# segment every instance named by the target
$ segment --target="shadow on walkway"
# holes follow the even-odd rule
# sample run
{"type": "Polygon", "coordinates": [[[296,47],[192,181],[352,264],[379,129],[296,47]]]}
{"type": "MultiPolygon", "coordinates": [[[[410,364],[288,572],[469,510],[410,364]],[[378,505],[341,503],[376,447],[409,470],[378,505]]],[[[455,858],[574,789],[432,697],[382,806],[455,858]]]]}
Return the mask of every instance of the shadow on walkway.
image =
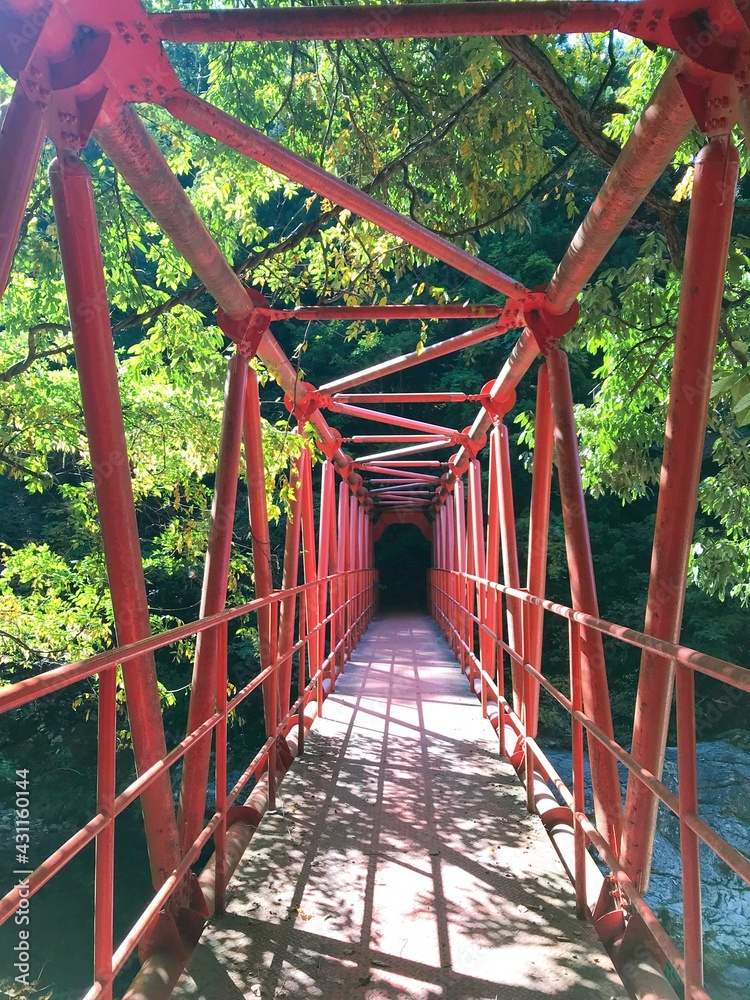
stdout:
{"type": "Polygon", "coordinates": [[[384,1000],[540,1000],[545,997],[598,1000],[625,994],[591,928],[576,921],[570,885],[538,819],[526,813],[525,795],[512,769],[498,758],[496,737],[432,620],[424,616],[390,616],[376,619],[362,640],[307,743],[306,751],[283,784],[279,810],[266,818],[229,888],[227,913],[207,930],[176,995],[214,1000],[266,997],[384,1000]]]}

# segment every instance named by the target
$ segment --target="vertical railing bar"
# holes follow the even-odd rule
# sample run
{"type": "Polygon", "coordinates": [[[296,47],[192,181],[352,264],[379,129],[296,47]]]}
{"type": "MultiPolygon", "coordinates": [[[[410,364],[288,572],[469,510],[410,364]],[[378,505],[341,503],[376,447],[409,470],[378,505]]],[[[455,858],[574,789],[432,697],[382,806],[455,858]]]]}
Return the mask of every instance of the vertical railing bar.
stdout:
{"type": "Polygon", "coordinates": [[[113,669],[99,673],[98,713],[97,806],[98,812],[108,817],[106,825],[96,838],[95,857],[94,918],[94,979],[102,984],[102,997],[106,1000],[112,1000],[114,936],[114,869],[115,829],[114,810],[116,790],[117,671],[113,669]]]}
{"type": "Polygon", "coordinates": [[[267,767],[268,781],[269,810],[273,811],[276,807],[276,775],[277,757],[275,736],[278,722],[279,702],[279,682],[278,643],[279,609],[280,599],[276,599],[271,606],[270,624],[272,640],[272,663],[274,667],[269,686],[269,716],[266,725],[267,737],[273,737],[268,753],[267,767]]]}
{"type": "MultiPolygon", "coordinates": [[[[574,829],[574,879],[576,902],[576,914],[579,919],[585,919],[587,914],[586,877],[586,836],[578,817],[585,812],[584,753],[584,727],[575,717],[571,715],[572,733],[572,750],[573,764],[572,769],[574,809],[573,825],[574,829]]],[[[580,627],[577,622],[569,619],[569,657],[571,700],[574,711],[583,712],[583,702],[581,678],[580,645],[580,627]]]]}
{"type": "MultiPolygon", "coordinates": [[[[535,775],[535,762],[534,753],[531,743],[534,737],[529,728],[531,721],[532,703],[532,677],[524,668],[523,673],[522,717],[524,729],[524,762],[527,806],[529,812],[535,812],[535,797],[534,793],[535,775]]],[[[526,652],[528,648],[531,624],[531,606],[524,600],[522,607],[522,640],[523,662],[527,662],[526,652]]]]}
{"type": "Polygon", "coordinates": [[[300,702],[298,717],[298,754],[302,755],[304,751],[305,736],[304,715],[305,704],[304,695],[306,684],[306,653],[312,669],[314,669],[315,658],[310,655],[310,647],[317,642],[318,636],[315,632],[311,636],[308,630],[309,620],[309,601],[313,598],[317,598],[317,593],[309,590],[300,595],[299,616],[299,636],[301,644],[298,656],[298,674],[297,697],[300,702]]]}
{"type": "Polygon", "coordinates": [[[683,907],[683,920],[685,975],[685,985],[689,996],[693,988],[701,989],[703,985],[703,934],[700,861],[700,841],[697,835],[687,824],[686,816],[698,813],[698,785],[696,752],[695,681],[693,672],[683,665],[677,664],[676,679],[677,754],[678,762],[678,786],[683,907]]]}
{"type": "MultiPolygon", "coordinates": [[[[498,732],[499,752],[502,757],[507,756],[507,750],[505,740],[506,713],[505,708],[505,683],[503,650],[501,645],[495,657],[497,695],[498,721],[498,732]]],[[[493,587],[494,614],[495,630],[500,641],[502,637],[503,601],[503,594],[497,587],[493,587]]]]}
{"type": "Polygon", "coordinates": [[[218,916],[225,912],[226,890],[226,869],[227,791],[228,715],[227,710],[228,690],[228,624],[224,622],[216,628],[217,679],[216,706],[221,718],[216,727],[215,760],[215,794],[216,810],[221,818],[214,834],[216,860],[215,865],[215,911],[218,916]]]}

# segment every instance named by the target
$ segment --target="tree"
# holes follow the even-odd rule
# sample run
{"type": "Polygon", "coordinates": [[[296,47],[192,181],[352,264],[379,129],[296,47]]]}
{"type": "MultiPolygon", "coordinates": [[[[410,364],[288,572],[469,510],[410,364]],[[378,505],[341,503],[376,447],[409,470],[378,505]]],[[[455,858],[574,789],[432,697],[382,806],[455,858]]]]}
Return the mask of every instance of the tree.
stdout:
{"type": "MultiPolygon", "coordinates": [[[[320,42],[168,48],[185,85],[438,232],[533,283],[545,280],[665,63],[664,56],[605,35],[579,38],[320,42]]],[[[32,492],[53,490],[61,512],[43,534],[6,552],[0,592],[2,655],[10,662],[83,655],[112,640],[91,483],[46,174],[52,150],[47,148],[32,196],[1,317],[0,404],[7,418],[0,436],[0,470],[32,492]],[[53,625],[49,602],[68,610],[53,625]],[[10,619],[24,622],[24,636],[10,619]]],[[[221,389],[230,346],[213,322],[210,298],[107,160],[92,143],[84,153],[94,175],[127,428],[150,582],[194,574],[205,548],[210,474],[216,456],[221,389]]],[[[154,105],[140,109],[165,155],[236,270],[277,303],[343,303],[497,298],[385,233],[182,126],[154,105]]],[[[629,500],[650,491],[657,473],[690,180],[689,160],[701,140],[693,135],[583,299],[581,324],[569,342],[594,359],[592,396],[579,407],[587,488],[629,500]]],[[[694,560],[695,582],[713,593],[749,598],[750,545],[739,516],[748,495],[747,425],[750,402],[744,329],[748,275],[741,214],[732,250],[711,423],[712,456],[707,458],[694,560]]],[[[353,325],[280,334],[306,369],[366,363],[435,335],[425,327],[353,325]]],[[[435,374],[475,388],[497,371],[506,343],[480,346],[435,374]]],[[[270,485],[289,457],[285,414],[276,410],[267,430],[270,485]]],[[[246,554],[234,566],[238,600],[251,589],[251,561],[246,554]]],[[[154,612],[161,626],[176,620],[172,612],[154,612]]]]}

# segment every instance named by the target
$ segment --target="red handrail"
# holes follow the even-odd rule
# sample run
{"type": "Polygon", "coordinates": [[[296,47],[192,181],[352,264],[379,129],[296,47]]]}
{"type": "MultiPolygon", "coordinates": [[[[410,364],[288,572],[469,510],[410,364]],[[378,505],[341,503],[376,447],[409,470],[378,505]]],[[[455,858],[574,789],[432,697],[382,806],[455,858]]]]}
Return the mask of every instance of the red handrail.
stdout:
{"type": "Polygon", "coordinates": [[[40,890],[91,842],[96,840],[94,955],[95,980],[85,999],[111,995],[113,981],[137,946],[146,938],[160,912],[179,889],[206,844],[214,836],[216,851],[216,908],[221,909],[228,872],[226,862],[227,813],[251,778],[263,774],[279,737],[288,733],[298,715],[302,728],[305,709],[316,687],[322,689],[327,677],[331,682],[369,621],[374,609],[376,570],[355,568],[314,580],[177,627],[138,642],[57,667],[0,690],[0,715],[98,674],[99,682],[98,812],[39,865],[23,884],[17,884],[0,899],[0,924],[8,920],[23,902],[40,890]],[[130,783],[120,795],[115,795],[116,675],[113,668],[144,653],[153,651],[214,628],[219,634],[219,665],[215,712],[170,751],[130,783]],[[114,820],[189,751],[216,730],[216,811],[194,840],[184,847],[179,865],[167,876],[120,945],[113,950],[114,892],[113,888],[114,820]],[[275,682],[284,664],[313,645],[319,647],[327,627],[348,614],[348,629],[330,637],[328,652],[305,685],[300,678],[298,696],[279,720],[231,790],[226,789],[227,753],[227,723],[230,714],[269,677],[275,682]],[[330,612],[311,627],[304,611],[300,616],[300,639],[229,699],[227,695],[227,623],[267,607],[278,608],[281,601],[320,596],[321,587],[332,589],[330,612]],[[339,583],[345,577],[346,597],[339,583]]]}
{"type": "MultiPolygon", "coordinates": [[[[566,806],[571,809],[576,842],[576,861],[573,876],[579,912],[585,908],[585,871],[583,849],[586,840],[597,850],[627,900],[639,914],[654,941],[686,985],[694,1000],[706,1000],[707,994],[699,987],[690,984],[684,958],[628,875],[608,839],[586,815],[583,805],[583,735],[584,729],[681,821],[681,853],[685,852],[685,828],[699,838],[725,862],[731,870],[750,886],[750,862],[701,818],[696,809],[685,809],[683,782],[675,794],[602,729],[583,711],[580,681],[580,630],[588,628],[676,663],[681,670],[700,672],[744,692],[750,691],[750,669],[677,644],[666,642],[528,593],[457,570],[434,569],[429,572],[432,612],[458,657],[470,662],[469,679],[473,685],[474,669],[478,672],[484,706],[489,690],[497,703],[499,736],[504,739],[503,727],[506,719],[525,746],[527,791],[531,797],[534,771],[539,770],[544,780],[553,782],[566,806]],[[573,763],[573,792],[569,790],[533,737],[527,734],[524,718],[530,687],[525,683],[518,694],[522,712],[516,713],[505,697],[503,669],[491,677],[475,651],[475,626],[480,636],[485,635],[525,674],[556,700],[571,715],[573,763]],[[570,699],[524,658],[525,636],[520,636],[520,651],[509,644],[488,622],[487,608],[492,608],[492,620],[501,621],[494,602],[498,597],[522,602],[524,608],[537,607],[569,621],[571,695],[570,699]],[[479,615],[463,599],[469,582],[480,589],[479,615]],[[494,594],[493,605],[487,599],[487,594],[494,594]]],[[[695,759],[695,716],[677,721],[678,754],[685,741],[695,759]]],[[[698,884],[684,901],[686,911],[700,897],[698,884]]],[[[700,907],[689,924],[702,935],[700,907]]],[[[686,949],[693,944],[685,930],[686,949]]]]}

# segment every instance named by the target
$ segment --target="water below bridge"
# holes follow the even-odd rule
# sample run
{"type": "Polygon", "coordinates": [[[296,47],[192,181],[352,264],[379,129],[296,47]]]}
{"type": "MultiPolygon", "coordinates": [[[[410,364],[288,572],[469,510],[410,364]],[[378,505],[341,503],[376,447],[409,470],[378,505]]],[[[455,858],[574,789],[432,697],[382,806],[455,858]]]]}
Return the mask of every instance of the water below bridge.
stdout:
{"type": "Polygon", "coordinates": [[[524,791],[511,767],[499,758],[497,739],[432,619],[424,615],[390,615],[374,619],[307,739],[304,756],[297,760],[280,789],[279,808],[265,818],[228,889],[227,914],[212,921],[176,991],[177,997],[222,1000],[283,997],[378,1000],[511,1000],[539,1000],[550,997],[596,1000],[626,996],[591,926],[576,920],[571,886],[539,819],[527,812],[524,791]]]}

